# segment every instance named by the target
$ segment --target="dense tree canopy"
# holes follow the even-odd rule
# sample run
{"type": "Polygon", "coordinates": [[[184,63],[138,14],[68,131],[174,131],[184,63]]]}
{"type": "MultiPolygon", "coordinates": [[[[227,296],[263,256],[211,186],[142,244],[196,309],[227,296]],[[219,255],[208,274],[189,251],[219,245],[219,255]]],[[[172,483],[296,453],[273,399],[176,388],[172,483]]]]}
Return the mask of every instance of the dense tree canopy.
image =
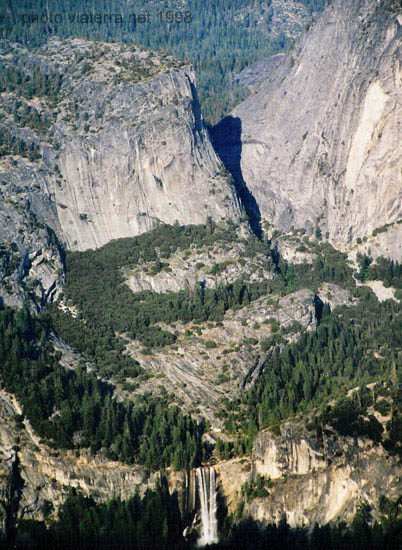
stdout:
{"type": "MultiPolygon", "coordinates": [[[[194,65],[198,76],[198,85],[204,116],[213,125],[236,104],[245,97],[245,91],[234,83],[233,76],[250,63],[288,48],[292,41],[282,32],[271,33],[273,13],[272,1],[228,0],[221,2],[214,0],[187,0],[174,8],[161,0],[138,0],[134,3],[126,3],[119,0],[86,0],[79,2],[75,0],[22,0],[12,3],[2,0],[0,4],[0,37],[18,41],[33,47],[39,46],[53,35],[111,41],[135,42],[151,49],[167,51],[182,59],[186,59],[194,65]],[[97,22],[82,22],[81,15],[100,14],[103,20],[97,22]],[[131,15],[151,12],[150,23],[141,23],[131,15]],[[121,15],[121,21],[113,17],[105,20],[104,15],[121,15]],[[262,16],[267,23],[261,25],[262,16]]],[[[309,14],[319,13],[328,2],[324,0],[300,0],[306,7],[309,14]]]]}
{"type": "Polygon", "coordinates": [[[172,406],[167,402],[148,396],[142,396],[133,402],[118,403],[113,394],[113,388],[82,367],[72,370],[64,369],[58,362],[61,352],[55,352],[48,338],[49,328],[24,309],[17,312],[8,308],[0,310],[0,377],[3,387],[17,397],[23,408],[23,413],[27,416],[36,432],[50,443],[62,448],[89,447],[94,451],[104,450],[108,457],[129,462],[139,462],[151,468],[163,468],[173,464],[177,469],[197,466],[203,458],[202,434],[204,428],[172,406]]]}

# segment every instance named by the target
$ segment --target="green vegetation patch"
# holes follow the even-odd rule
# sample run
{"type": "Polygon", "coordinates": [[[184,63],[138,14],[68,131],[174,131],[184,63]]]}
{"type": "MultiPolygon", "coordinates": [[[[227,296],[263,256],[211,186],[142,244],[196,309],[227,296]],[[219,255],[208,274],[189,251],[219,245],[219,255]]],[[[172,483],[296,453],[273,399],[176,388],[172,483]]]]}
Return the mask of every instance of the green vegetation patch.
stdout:
{"type": "MultiPolygon", "coordinates": [[[[136,0],[135,6],[115,0],[97,0],[95,9],[93,2],[84,0],[78,5],[75,0],[38,0],[33,8],[31,0],[21,0],[7,5],[0,20],[0,37],[32,47],[42,46],[52,36],[67,38],[77,37],[94,40],[135,43],[161,52],[162,60],[164,51],[192,63],[197,71],[197,80],[204,117],[211,124],[215,124],[237,104],[246,97],[247,92],[236,83],[234,76],[249,64],[289,48],[293,42],[283,31],[274,33],[271,29],[274,16],[274,8],[271,1],[263,0],[252,1],[236,0],[221,2],[214,0],[188,0],[176,7],[168,6],[161,0],[136,0]],[[122,18],[121,23],[87,24],[80,23],[80,14],[119,14],[122,18]],[[130,15],[150,12],[150,23],[140,24],[130,15]],[[53,15],[53,21],[46,23],[46,18],[53,15]],[[34,17],[45,17],[43,24],[34,17]],[[260,24],[263,17],[267,23],[260,24]],[[56,13],[60,18],[55,20],[56,13]]],[[[319,0],[301,0],[309,14],[320,13],[328,2],[319,0]]],[[[137,80],[152,73],[152,69],[141,69],[129,66],[122,77],[137,80]]]]}
{"type": "Polygon", "coordinates": [[[21,69],[18,65],[19,61],[17,56],[13,63],[5,63],[0,66],[0,93],[7,92],[14,92],[28,99],[36,97],[46,98],[53,106],[57,103],[62,88],[63,76],[57,72],[46,73],[38,66],[32,66],[28,69],[21,69]]]}
{"type": "Polygon", "coordinates": [[[33,142],[28,143],[23,139],[13,134],[4,126],[0,126],[0,158],[9,155],[19,155],[27,158],[32,161],[39,159],[41,155],[39,151],[39,147],[33,142]]]}
{"type": "Polygon", "coordinates": [[[359,254],[357,258],[360,267],[360,271],[355,277],[362,281],[373,280],[382,280],[385,287],[393,287],[398,289],[402,289],[402,265],[392,260],[381,257],[377,258],[375,262],[368,256],[359,254]]]}
{"type": "MultiPolygon", "coordinates": [[[[196,289],[162,294],[146,291],[134,294],[126,284],[122,272],[124,268],[129,268],[148,262],[153,262],[151,272],[156,274],[166,263],[162,261],[178,250],[187,250],[191,247],[211,246],[216,243],[231,243],[237,239],[235,226],[229,223],[223,227],[212,222],[201,226],[162,226],[146,234],[135,238],[113,241],[100,249],[86,252],[66,252],[66,298],[79,308],[86,322],[85,328],[81,330],[84,323],[79,320],[74,321],[54,307],[49,310],[58,331],[73,347],[94,356],[94,340],[114,337],[114,332],[125,333],[130,337],[138,339],[147,347],[158,347],[173,343],[176,338],[174,334],[159,327],[158,322],[173,323],[179,320],[186,322],[192,321],[221,320],[225,311],[236,305],[244,305],[275,288],[276,282],[268,281],[248,285],[239,280],[232,285],[222,286],[212,290],[199,285],[196,289]]],[[[260,243],[252,236],[244,254],[253,254],[260,243]]],[[[263,247],[265,255],[269,256],[269,249],[263,247]]],[[[278,280],[279,289],[284,285],[278,280]]]]}
{"type": "Polygon", "coordinates": [[[248,503],[257,498],[267,498],[269,495],[269,489],[273,487],[272,481],[268,478],[257,473],[256,479],[251,482],[245,482],[241,489],[241,495],[245,498],[248,503]]]}
{"type": "MultiPolygon", "coordinates": [[[[244,257],[252,257],[256,254],[263,254],[267,259],[267,267],[276,272],[277,276],[272,279],[251,283],[239,279],[228,285],[220,285],[213,289],[209,289],[200,284],[193,290],[185,290],[163,294],[147,291],[133,293],[125,283],[122,270],[152,261],[151,273],[158,273],[166,264],[165,259],[178,250],[185,250],[222,243],[231,243],[238,240],[235,225],[218,225],[211,222],[205,225],[181,227],[177,224],[173,226],[164,225],[144,235],[134,238],[116,240],[97,250],[82,252],[66,252],[66,296],[81,312],[91,333],[105,333],[110,329],[140,340],[148,347],[157,347],[172,343],[175,338],[173,334],[158,327],[158,323],[221,321],[225,312],[231,308],[243,307],[259,297],[274,293],[288,293],[303,288],[315,289],[324,281],[336,282],[346,286],[354,285],[351,269],[346,266],[344,256],[328,245],[317,247],[318,257],[313,265],[305,264],[291,266],[277,259],[269,244],[259,241],[254,235],[250,235],[244,251],[244,257]]],[[[53,309],[52,315],[58,316],[58,328],[65,337],[64,325],[66,320],[53,309]]],[[[80,323],[76,323],[78,331],[80,323]]]]}
{"type": "MultiPolygon", "coordinates": [[[[383,438],[381,425],[372,415],[367,415],[369,395],[359,393],[352,398],[344,398],[349,389],[379,381],[388,383],[391,387],[402,382],[402,310],[400,304],[390,300],[380,303],[369,289],[359,287],[355,294],[360,297],[359,305],[351,307],[340,307],[331,312],[328,306],[324,306],[320,323],[315,332],[303,332],[297,342],[282,347],[276,346],[266,359],[263,374],[249,390],[239,399],[225,403],[221,413],[225,421],[225,427],[231,433],[239,435],[244,434],[252,440],[260,429],[275,425],[298,414],[305,414],[313,409],[322,410],[321,421],[332,424],[340,433],[367,436],[399,452],[402,439],[402,417],[397,406],[393,405],[393,415],[387,430],[387,435],[383,438]],[[333,399],[337,399],[336,405],[327,409],[327,403],[333,399]]],[[[393,403],[402,402],[398,392],[393,403]]]]}
{"type": "Polygon", "coordinates": [[[159,469],[172,465],[178,469],[192,468],[200,464],[203,458],[203,445],[201,440],[205,425],[199,425],[189,417],[183,415],[177,407],[170,406],[168,401],[148,396],[140,396],[132,402],[121,402],[114,399],[112,386],[102,381],[82,366],[73,371],[59,366],[60,352],[55,352],[49,341],[49,328],[46,323],[32,317],[25,309],[17,312],[7,308],[0,310],[0,377],[4,388],[15,395],[22,406],[24,415],[28,418],[36,432],[50,444],[63,448],[90,447],[93,452],[103,450],[109,458],[130,463],[139,462],[150,468],[159,469]]]}

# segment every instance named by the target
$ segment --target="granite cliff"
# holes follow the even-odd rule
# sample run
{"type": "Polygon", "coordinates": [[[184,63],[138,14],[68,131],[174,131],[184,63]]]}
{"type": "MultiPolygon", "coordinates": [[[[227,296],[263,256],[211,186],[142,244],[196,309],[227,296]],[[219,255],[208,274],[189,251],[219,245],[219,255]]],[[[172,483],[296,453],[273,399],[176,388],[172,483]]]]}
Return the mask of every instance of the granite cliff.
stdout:
{"type": "MultiPolygon", "coordinates": [[[[382,494],[395,499],[401,492],[401,467],[397,459],[385,451],[381,446],[366,439],[341,436],[328,426],[319,434],[306,428],[301,421],[286,422],[276,435],[267,430],[260,433],[255,441],[252,454],[248,457],[216,462],[214,466],[217,476],[219,492],[229,513],[238,513],[239,502],[243,501],[242,518],[250,517],[263,523],[276,523],[285,517],[291,526],[321,524],[343,520],[349,522],[353,517],[356,504],[363,500],[371,504],[376,517],[378,499],[382,494]],[[259,474],[269,480],[268,494],[262,498],[246,498],[243,491],[246,483],[252,485],[259,474]]],[[[75,487],[99,500],[104,500],[114,496],[127,499],[138,491],[145,492],[146,488],[154,486],[159,475],[139,466],[129,466],[87,453],[54,451],[37,439],[26,420],[22,425],[17,415],[21,412],[17,402],[3,391],[0,395],[0,477],[7,473],[18,445],[23,477],[26,483],[24,490],[23,503],[27,517],[43,518],[47,503],[52,503],[54,511],[62,501],[70,487],[75,487]]],[[[167,479],[171,493],[176,491],[182,512],[190,524],[198,508],[195,470],[178,472],[169,469],[161,473],[167,479]]]]}
{"type": "Polygon", "coordinates": [[[240,207],[230,177],[214,152],[201,116],[192,69],[166,56],[154,54],[135,47],[71,40],[54,39],[35,52],[5,41],[0,44],[1,73],[1,140],[0,181],[2,197],[1,224],[2,259],[4,283],[2,293],[8,304],[23,303],[22,295],[33,287],[37,307],[62,290],[62,261],[59,244],[69,249],[80,250],[98,247],[112,239],[137,235],[161,223],[201,223],[209,219],[240,219],[240,207]],[[7,248],[12,244],[15,255],[14,263],[7,248]]]}
{"type": "Polygon", "coordinates": [[[399,2],[392,1],[356,0],[349,2],[337,0],[329,6],[312,27],[292,48],[283,62],[272,72],[268,72],[257,93],[249,97],[215,127],[214,139],[221,158],[235,177],[239,187],[248,199],[250,211],[254,217],[268,223],[270,228],[285,231],[295,228],[304,228],[310,233],[327,239],[340,249],[349,249],[356,243],[376,256],[380,254],[400,260],[402,256],[401,239],[402,202],[401,107],[401,56],[402,16],[399,2]]]}
{"type": "Polygon", "coordinates": [[[325,428],[321,434],[309,431],[299,422],[288,422],[281,426],[280,432],[275,435],[267,430],[260,433],[256,439],[250,461],[239,459],[218,464],[217,469],[220,476],[222,490],[230,510],[235,511],[242,493],[242,488],[245,482],[252,482],[259,474],[270,481],[266,497],[246,499],[242,517],[251,517],[264,523],[279,522],[284,516],[291,526],[322,524],[341,520],[351,522],[358,501],[367,501],[372,507],[376,516],[379,495],[386,495],[391,498],[397,498],[401,490],[400,465],[398,459],[390,455],[381,447],[363,438],[344,437],[329,427],[325,428]]]}

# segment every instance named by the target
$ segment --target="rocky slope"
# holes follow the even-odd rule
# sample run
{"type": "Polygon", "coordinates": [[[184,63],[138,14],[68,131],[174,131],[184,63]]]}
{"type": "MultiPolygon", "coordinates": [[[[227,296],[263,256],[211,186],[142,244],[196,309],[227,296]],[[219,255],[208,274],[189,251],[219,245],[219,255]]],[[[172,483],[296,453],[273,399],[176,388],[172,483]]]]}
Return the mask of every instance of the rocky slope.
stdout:
{"type": "Polygon", "coordinates": [[[382,254],[401,260],[402,181],[401,128],[402,112],[401,59],[402,14],[399,3],[394,1],[356,0],[349,2],[337,0],[330,5],[305,36],[299,40],[284,61],[259,89],[258,93],[249,97],[215,128],[214,137],[220,156],[235,176],[240,186],[246,186],[251,210],[256,218],[261,218],[277,229],[306,228],[310,234],[321,234],[341,249],[364,240],[362,247],[370,246],[374,255],[382,254]]]}
{"type": "MultiPolygon", "coordinates": [[[[10,305],[20,305],[30,296],[37,309],[60,294],[63,286],[63,245],[76,251],[99,246],[112,239],[139,234],[162,222],[201,223],[208,218],[240,220],[241,211],[231,180],[213,150],[201,118],[191,69],[132,47],[54,40],[36,53],[3,43],[0,58],[6,68],[17,65],[29,79],[2,72],[1,139],[12,151],[0,157],[0,251],[1,297],[10,305]]],[[[261,88],[218,127],[215,133],[221,156],[234,175],[254,218],[261,214],[266,231],[307,228],[307,234],[321,234],[343,249],[355,243],[398,258],[402,256],[400,233],[402,229],[400,137],[400,50],[401,22],[393,1],[355,0],[351,3],[336,2],[261,88]],[[320,44],[329,45],[325,55],[320,44]]],[[[215,464],[228,511],[234,512],[242,498],[242,484],[255,482],[258,473],[271,479],[268,497],[246,501],[242,514],[263,521],[279,521],[284,514],[291,525],[351,519],[357,500],[364,498],[374,505],[382,493],[395,498],[401,490],[401,465],[380,446],[365,439],[342,437],[327,425],[322,435],[308,430],[300,421],[284,424],[276,435],[266,431],[259,433],[251,456],[215,464]]],[[[211,439],[223,429],[219,411],[222,399],[239,396],[260,373],[267,351],[263,344],[278,333],[288,341],[296,338],[301,328],[316,329],[316,293],[302,289],[292,294],[263,296],[242,309],[227,311],[220,322],[176,324],[166,327],[178,337],[174,344],[151,350],[125,336],[127,349],[140,363],[146,374],[136,379],[114,380],[118,399],[150,390],[154,395],[170,393],[186,412],[211,420],[211,439]]],[[[82,452],[56,452],[37,440],[12,396],[0,394],[0,469],[6,471],[13,457],[13,445],[19,445],[25,485],[25,503],[33,516],[41,517],[44,501],[59,504],[71,485],[97,498],[126,497],[155,483],[155,475],[138,466],[124,465],[82,452]]],[[[123,272],[132,291],[152,290],[159,292],[193,289],[199,281],[209,288],[243,278],[255,283],[275,276],[264,255],[257,254],[240,265],[242,245],[174,253],[157,274],[145,263],[123,272]]],[[[164,474],[184,507],[195,508],[194,473],[168,471],[164,474]]],[[[313,262],[316,256],[295,237],[282,235],[277,241],[277,252],[292,263],[313,262]]],[[[329,283],[318,288],[319,299],[334,306],[353,303],[349,292],[329,283]]],[[[80,359],[56,337],[63,367],[74,369],[80,359]]],[[[75,316],[79,310],[63,303],[63,307],[75,316]]]]}
{"type": "Polygon", "coordinates": [[[139,466],[130,467],[121,463],[109,461],[99,456],[95,458],[88,453],[76,453],[72,451],[54,451],[36,437],[27,421],[20,423],[17,416],[21,411],[17,401],[10,395],[0,391],[0,482],[7,473],[17,450],[21,463],[22,475],[25,481],[23,504],[27,516],[41,518],[45,501],[50,502],[55,510],[62,502],[70,487],[74,487],[95,498],[105,500],[115,495],[127,499],[138,491],[144,492],[148,484],[152,485],[155,481],[155,475],[150,474],[147,470],[139,466]]]}
{"type": "Polygon", "coordinates": [[[30,185],[35,184],[36,173],[24,172],[26,179],[16,184],[12,178],[8,179],[1,170],[5,168],[15,169],[11,161],[0,160],[0,182],[0,297],[3,302],[11,306],[20,307],[28,301],[35,309],[40,309],[46,302],[51,301],[59,296],[63,288],[64,275],[62,251],[55,233],[43,222],[43,218],[54,212],[54,206],[45,196],[37,195],[30,185]],[[38,210],[46,213],[44,217],[38,216],[38,210]]]}
{"type": "Polygon", "coordinates": [[[272,262],[268,262],[265,254],[260,253],[246,259],[240,260],[244,253],[246,246],[244,242],[234,242],[226,245],[218,244],[213,247],[203,247],[197,250],[188,250],[178,252],[165,261],[161,271],[153,273],[153,262],[138,265],[133,269],[124,269],[124,276],[128,285],[133,292],[140,292],[144,290],[151,290],[158,293],[175,292],[189,288],[193,290],[197,283],[209,288],[233,283],[238,279],[243,278],[251,282],[263,281],[274,277],[272,262]]]}
{"type": "Polygon", "coordinates": [[[245,68],[239,73],[235,75],[235,81],[241,86],[247,88],[252,92],[256,92],[261,84],[267,80],[273,71],[277,69],[286,58],[285,53],[279,53],[250,65],[245,68]]]}
{"type": "MultiPolygon", "coordinates": [[[[182,409],[197,418],[208,418],[215,433],[222,433],[223,420],[220,414],[223,400],[240,397],[254,382],[261,373],[264,362],[275,346],[274,342],[278,339],[284,343],[295,341],[302,330],[314,330],[317,326],[317,302],[328,303],[332,309],[338,306],[350,306],[356,303],[350,292],[333,284],[323,283],[316,294],[310,290],[305,289],[282,296],[275,294],[257,299],[241,309],[227,311],[221,322],[177,322],[171,325],[160,323],[161,327],[175,334],[177,339],[173,344],[158,348],[148,349],[139,341],[124,336],[127,352],[140,363],[147,375],[138,378],[120,377],[118,373],[113,379],[118,394],[130,399],[139,393],[149,393],[165,396],[167,392],[182,409]]],[[[65,363],[71,361],[71,356],[67,355],[65,363]]],[[[221,437],[227,438],[224,429],[221,437]]]]}
{"type": "Polygon", "coordinates": [[[210,419],[213,428],[221,432],[222,422],[217,415],[223,398],[238,397],[256,373],[267,352],[262,349],[262,343],[276,332],[275,323],[289,330],[288,339],[295,338],[301,329],[314,329],[317,323],[315,313],[315,294],[308,290],[302,290],[285,297],[262,298],[253,302],[247,307],[240,310],[227,312],[222,323],[210,323],[199,325],[195,323],[183,324],[178,323],[173,327],[165,327],[176,330],[177,340],[173,345],[151,351],[144,349],[140,342],[132,341],[128,344],[129,351],[151,377],[147,381],[141,383],[137,391],[150,391],[154,394],[169,392],[182,407],[195,415],[210,419]]]}

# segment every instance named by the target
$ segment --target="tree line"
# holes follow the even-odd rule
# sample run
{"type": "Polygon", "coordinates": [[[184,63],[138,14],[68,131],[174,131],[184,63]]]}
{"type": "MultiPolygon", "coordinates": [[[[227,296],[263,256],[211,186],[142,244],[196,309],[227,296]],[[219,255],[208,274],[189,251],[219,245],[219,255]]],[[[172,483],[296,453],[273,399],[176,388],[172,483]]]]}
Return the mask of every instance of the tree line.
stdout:
{"type": "MultiPolygon", "coordinates": [[[[19,535],[24,535],[39,550],[130,550],[189,550],[194,547],[194,539],[186,541],[183,537],[184,526],[180,513],[176,493],[171,494],[162,479],[153,490],[148,489],[142,498],[137,494],[126,501],[114,498],[102,504],[72,488],[61,506],[57,518],[44,521],[23,520],[18,523],[19,535]]],[[[339,523],[291,528],[284,517],[277,525],[264,525],[250,518],[242,518],[241,508],[231,516],[224,515],[219,523],[221,542],[210,546],[216,550],[262,550],[268,548],[272,550],[359,550],[363,548],[370,550],[395,550],[400,547],[399,542],[402,536],[402,497],[391,499],[381,495],[377,504],[378,519],[374,520],[372,507],[364,500],[359,501],[351,524],[339,523]]],[[[0,549],[9,550],[9,546],[2,542],[0,532],[0,549]]],[[[18,544],[18,536],[15,548],[27,548],[18,544]]]]}

